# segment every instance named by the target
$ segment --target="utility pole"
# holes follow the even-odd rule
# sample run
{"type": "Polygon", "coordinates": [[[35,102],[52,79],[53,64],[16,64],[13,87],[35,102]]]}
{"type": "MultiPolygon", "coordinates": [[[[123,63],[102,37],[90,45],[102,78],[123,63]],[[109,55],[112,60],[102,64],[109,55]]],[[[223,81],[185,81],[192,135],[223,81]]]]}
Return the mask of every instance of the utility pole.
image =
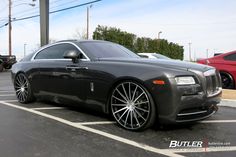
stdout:
{"type": "MultiPolygon", "coordinates": [[[[12,14],[11,16],[12,8],[12,0],[9,0],[9,11],[8,22],[9,23],[5,24],[5,26],[8,24],[9,32],[8,30],[9,36],[9,51],[8,49],[9,53],[9,56],[12,56],[12,16],[11,18],[12,14]]],[[[15,6],[18,6],[23,4],[27,4],[31,6],[35,6],[35,4],[29,3],[30,4],[26,3],[22,3],[15,6]]],[[[33,2],[36,0],[32,0],[33,2]]]]}
{"type": "Polygon", "coordinates": [[[89,38],[89,9],[92,8],[92,5],[88,6],[87,7],[87,32],[86,37],[88,41],[89,38]]]}
{"type": "Polygon", "coordinates": [[[49,0],[40,0],[40,34],[41,42],[41,46],[45,45],[49,43],[49,0]]]}
{"type": "Polygon", "coordinates": [[[191,56],[191,44],[193,43],[188,43],[189,45],[189,61],[192,61],[191,56]]]}
{"type": "Polygon", "coordinates": [[[12,29],[11,16],[12,2],[13,1],[9,0],[9,14],[8,21],[9,35],[9,56],[13,55],[12,54],[12,31],[11,33],[12,29]]]}

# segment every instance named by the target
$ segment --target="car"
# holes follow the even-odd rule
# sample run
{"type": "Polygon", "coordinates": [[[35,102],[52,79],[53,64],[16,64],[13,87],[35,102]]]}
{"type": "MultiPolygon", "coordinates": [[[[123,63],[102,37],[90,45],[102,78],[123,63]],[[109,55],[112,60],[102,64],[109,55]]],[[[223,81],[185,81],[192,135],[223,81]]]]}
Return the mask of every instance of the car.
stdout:
{"type": "Polygon", "coordinates": [[[29,103],[38,99],[49,100],[57,103],[75,105],[93,110],[97,112],[103,112],[112,116],[121,127],[132,131],[143,130],[150,127],[158,122],[162,125],[167,124],[172,124],[187,123],[207,118],[216,112],[217,106],[221,99],[221,83],[218,71],[214,68],[209,66],[173,60],[157,60],[141,58],[133,52],[120,45],[108,41],[90,40],[66,40],[47,45],[41,48],[36,52],[29,55],[24,58],[19,62],[13,65],[12,72],[12,78],[18,101],[22,103],[29,103]]]}
{"type": "Polygon", "coordinates": [[[201,64],[204,64],[215,67],[220,72],[222,83],[222,87],[226,89],[236,89],[236,51],[233,51],[231,52],[220,54],[211,58],[203,59],[198,60],[197,62],[201,64]]]}
{"type": "Polygon", "coordinates": [[[0,72],[2,72],[4,68],[5,69],[11,69],[12,65],[16,63],[16,56],[12,55],[11,56],[7,55],[0,55],[0,72]]]}
{"type": "Polygon", "coordinates": [[[172,59],[168,57],[160,54],[158,53],[138,53],[139,56],[143,58],[159,59],[172,59]]]}

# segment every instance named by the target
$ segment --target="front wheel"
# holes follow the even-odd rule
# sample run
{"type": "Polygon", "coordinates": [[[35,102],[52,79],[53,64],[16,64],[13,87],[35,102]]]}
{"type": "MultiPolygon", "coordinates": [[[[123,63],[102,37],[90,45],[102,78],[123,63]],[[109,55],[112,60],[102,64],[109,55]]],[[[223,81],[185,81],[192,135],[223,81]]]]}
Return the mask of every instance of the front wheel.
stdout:
{"type": "Polygon", "coordinates": [[[34,100],[34,97],[32,91],[31,86],[29,81],[25,75],[26,74],[21,73],[17,75],[14,81],[14,86],[16,93],[17,98],[19,102],[24,103],[28,103],[34,100]]]}
{"type": "Polygon", "coordinates": [[[114,88],[111,97],[110,106],[111,104],[111,111],[113,116],[119,125],[126,129],[131,130],[142,130],[147,128],[153,125],[156,116],[155,107],[153,100],[151,96],[144,86],[136,82],[131,81],[127,81],[119,84],[114,88]]]}

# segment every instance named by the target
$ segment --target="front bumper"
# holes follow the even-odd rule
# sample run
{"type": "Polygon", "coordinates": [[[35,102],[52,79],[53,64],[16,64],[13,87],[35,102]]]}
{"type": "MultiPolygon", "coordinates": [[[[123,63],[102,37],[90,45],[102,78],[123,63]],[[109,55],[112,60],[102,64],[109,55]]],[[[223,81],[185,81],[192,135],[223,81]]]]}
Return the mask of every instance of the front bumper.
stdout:
{"type": "MultiPolygon", "coordinates": [[[[167,87],[163,87],[161,88],[165,88],[166,92],[157,93],[157,95],[161,95],[158,100],[158,97],[155,99],[157,106],[159,122],[162,124],[178,123],[182,123],[196,121],[204,119],[209,117],[214,114],[217,110],[218,109],[217,105],[221,100],[222,90],[221,88],[217,88],[217,90],[213,91],[215,92],[210,94],[199,85],[179,86],[175,85],[175,84],[174,80],[170,80],[170,84],[172,84],[172,86],[167,87]],[[191,93],[192,94],[187,94],[187,93],[191,93]]],[[[162,89],[158,88],[157,91],[163,90],[165,89],[162,89]]]]}
{"type": "Polygon", "coordinates": [[[184,122],[196,121],[204,119],[209,117],[215,113],[218,109],[217,104],[220,103],[221,99],[221,95],[222,93],[221,89],[218,91],[213,95],[209,97],[198,95],[200,96],[183,96],[181,99],[181,103],[177,111],[176,116],[175,122],[179,123],[184,122]]]}

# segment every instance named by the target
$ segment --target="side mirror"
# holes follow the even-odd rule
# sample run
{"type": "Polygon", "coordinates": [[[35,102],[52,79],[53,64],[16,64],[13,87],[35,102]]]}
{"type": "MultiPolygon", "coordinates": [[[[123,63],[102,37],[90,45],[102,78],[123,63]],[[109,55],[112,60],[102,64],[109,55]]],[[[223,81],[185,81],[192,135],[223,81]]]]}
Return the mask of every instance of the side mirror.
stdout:
{"type": "Polygon", "coordinates": [[[73,50],[68,50],[70,51],[66,51],[63,56],[65,58],[73,59],[72,60],[73,63],[77,63],[80,55],[81,54],[77,51],[73,50]]]}

